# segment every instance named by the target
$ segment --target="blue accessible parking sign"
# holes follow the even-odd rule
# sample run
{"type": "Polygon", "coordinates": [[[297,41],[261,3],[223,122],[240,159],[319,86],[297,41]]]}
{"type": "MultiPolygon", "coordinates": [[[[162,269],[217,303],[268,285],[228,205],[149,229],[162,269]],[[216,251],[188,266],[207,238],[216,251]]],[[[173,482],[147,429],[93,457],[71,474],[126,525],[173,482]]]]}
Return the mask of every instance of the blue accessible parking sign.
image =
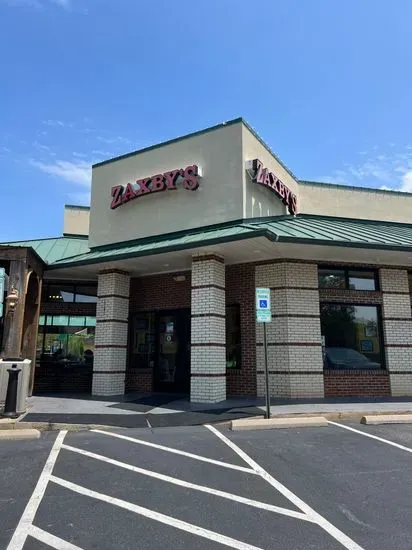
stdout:
{"type": "Polygon", "coordinates": [[[256,288],[256,318],[257,322],[262,323],[271,322],[270,294],[270,288],[256,288]]]}

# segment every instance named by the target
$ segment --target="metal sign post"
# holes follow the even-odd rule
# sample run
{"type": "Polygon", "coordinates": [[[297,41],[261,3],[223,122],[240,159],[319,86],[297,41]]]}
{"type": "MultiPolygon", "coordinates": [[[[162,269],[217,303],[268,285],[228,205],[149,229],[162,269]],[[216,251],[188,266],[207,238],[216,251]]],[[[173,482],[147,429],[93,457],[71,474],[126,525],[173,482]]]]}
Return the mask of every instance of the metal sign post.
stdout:
{"type": "Polygon", "coordinates": [[[267,343],[266,324],[272,320],[270,298],[270,288],[256,288],[256,321],[259,323],[263,323],[263,333],[264,355],[265,388],[266,408],[266,413],[265,418],[270,419],[270,403],[269,380],[267,354],[267,343]]]}

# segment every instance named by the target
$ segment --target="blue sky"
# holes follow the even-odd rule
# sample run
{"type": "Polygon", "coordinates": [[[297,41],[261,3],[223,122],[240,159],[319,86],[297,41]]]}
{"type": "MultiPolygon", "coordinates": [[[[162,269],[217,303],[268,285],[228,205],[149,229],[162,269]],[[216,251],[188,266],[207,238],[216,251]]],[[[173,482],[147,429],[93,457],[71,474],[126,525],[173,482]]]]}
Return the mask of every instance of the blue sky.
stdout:
{"type": "Polygon", "coordinates": [[[61,234],[64,203],[88,204],[91,163],[234,118],[242,115],[299,178],[392,189],[412,191],[412,47],[410,38],[411,0],[346,0],[340,3],[327,0],[93,0],[0,0],[0,194],[1,198],[0,241],[53,236],[61,234]]]}

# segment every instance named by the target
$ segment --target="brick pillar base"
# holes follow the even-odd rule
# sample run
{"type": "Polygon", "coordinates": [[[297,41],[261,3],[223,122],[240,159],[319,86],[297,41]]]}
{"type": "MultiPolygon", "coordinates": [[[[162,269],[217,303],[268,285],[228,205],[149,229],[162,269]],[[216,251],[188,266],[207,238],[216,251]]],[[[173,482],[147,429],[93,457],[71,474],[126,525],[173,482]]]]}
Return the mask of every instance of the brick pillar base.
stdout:
{"type": "Polygon", "coordinates": [[[391,394],[395,396],[412,396],[412,333],[411,300],[409,291],[408,273],[405,269],[380,269],[380,281],[383,294],[383,326],[386,356],[386,366],[390,374],[391,394]]]}
{"type": "Polygon", "coordinates": [[[92,391],[92,395],[115,395],[124,394],[127,350],[129,295],[130,280],[128,273],[113,270],[101,272],[98,278],[98,298],[96,312],[95,354],[94,358],[92,391]]]}
{"type": "Polygon", "coordinates": [[[225,266],[222,258],[211,255],[193,257],[192,274],[192,295],[191,311],[192,315],[191,338],[191,383],[190,398],[191,402],[215,403],[226,399],[226,343],[225,320],[225,266]]]}
{"type": "MultiPolygon", "coordinates": [[[[272,322],[267,325],[268,360],[270,394],[274,397],[307,398],[324,397],[323,368],[319,308],[319,300],[317,266],[313,264],[302,264],[282,262],[257,266],[255,273],[257,287],[271,287],[272,322]]],[[[256,331],[257,396],[264,396],[264,374],[263,325],[257,322],[256,331]]]]}

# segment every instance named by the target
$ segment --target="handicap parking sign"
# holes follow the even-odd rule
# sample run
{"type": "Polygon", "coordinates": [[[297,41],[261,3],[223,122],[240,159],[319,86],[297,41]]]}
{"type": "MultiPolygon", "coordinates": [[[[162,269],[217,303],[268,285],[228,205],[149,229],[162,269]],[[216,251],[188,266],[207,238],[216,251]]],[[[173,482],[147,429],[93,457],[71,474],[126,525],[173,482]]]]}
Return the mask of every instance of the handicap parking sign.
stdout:
{"type": "Polygon", "coordinates": [[[257,322],[271,322],[271,317],[270,294],[270,288],[256,288],[256,318],[257,322]]]}

